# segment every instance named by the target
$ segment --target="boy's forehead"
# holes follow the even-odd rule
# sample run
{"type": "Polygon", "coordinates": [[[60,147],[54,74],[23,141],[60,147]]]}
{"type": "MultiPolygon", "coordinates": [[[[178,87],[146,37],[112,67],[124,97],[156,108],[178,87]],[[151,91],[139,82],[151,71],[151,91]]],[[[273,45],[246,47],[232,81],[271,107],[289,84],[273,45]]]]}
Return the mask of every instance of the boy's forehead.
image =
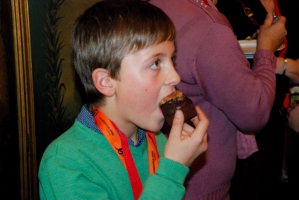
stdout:
{"type": "Polygon", "coordinates": [[[131,54],[138,54],[136,53],[143,54],[149,54],[150,52],[154,54],[163,54],[163,52],[167,51],[167,52],[171,50],[170,47],[166,48],[165,48],[163,44],[167,43],[167,44],[172,46],[173,45],[174,47],[174,41],[170,41],[168,40],[166,41],[161,42],[157,43],[154,43],[144,47],[145,48],[135,49],[135,50],[130,52],[128,55],[131,54]]]}
{"type": "Polygon", "coordinates": [[[153,58],[158,57],[163,57],[172,56],[174,55],[176,51],[175,48],[174,41],[166,41],[161,43],[153,44],[149,45],[148,47],[133,51],[126,55],[123,60],[128,58],[132,59],[136,61],[141,61],[145,63],[148,61],[152,61],[153,58]]]}

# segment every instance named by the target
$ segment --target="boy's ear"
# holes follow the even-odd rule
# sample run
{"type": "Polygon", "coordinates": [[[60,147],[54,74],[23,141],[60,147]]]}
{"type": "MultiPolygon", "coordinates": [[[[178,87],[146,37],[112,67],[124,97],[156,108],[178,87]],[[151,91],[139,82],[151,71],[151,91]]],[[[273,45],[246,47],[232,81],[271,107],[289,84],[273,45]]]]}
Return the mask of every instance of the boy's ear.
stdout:
{"type": "Polygon", "coordinates": [[[115,91],[114,84],[113,86],[113,81],[109,75],[108,71],[106,69],[100,68],[98,68],[93,71],[92,76],[93,82],[97,90],[106,96],[110,97],[114,95],[115,91]]]}

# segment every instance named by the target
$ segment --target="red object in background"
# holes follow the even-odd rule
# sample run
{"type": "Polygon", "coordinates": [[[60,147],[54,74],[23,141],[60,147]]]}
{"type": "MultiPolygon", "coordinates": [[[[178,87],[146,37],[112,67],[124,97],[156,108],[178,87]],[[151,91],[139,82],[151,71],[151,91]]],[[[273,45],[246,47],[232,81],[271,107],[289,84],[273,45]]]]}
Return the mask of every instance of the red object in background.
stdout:
{"type": "Polygon", "coordinates": [[[291,94],[287,93],[283,103],[284,108],[288,108],[289,106],[289,95],[291,94]]]}
{"type": "Polygon", "coordinates": [[[208,2],[208,0],[202,0],[202,1],[205,5],[210,6],[208,2]]]}

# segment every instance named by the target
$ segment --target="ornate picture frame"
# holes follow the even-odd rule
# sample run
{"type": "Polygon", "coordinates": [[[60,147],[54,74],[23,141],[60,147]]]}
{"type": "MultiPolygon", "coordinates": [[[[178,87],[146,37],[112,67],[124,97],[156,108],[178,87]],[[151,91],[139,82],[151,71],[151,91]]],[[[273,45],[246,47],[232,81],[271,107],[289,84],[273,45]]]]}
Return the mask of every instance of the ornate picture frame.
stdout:
{"type": "Polygon", "coordinates": [[[38,199],[38,193],[36,155],[35,125],[34,100],[32,65],[30,30],[28,2],[27,0],[11,0],[13,26],[14,48],[15,67],[16,85],[17,107],[19,141],[20,163],[20,173],[21,195],[21,199],[27,200],[28,199],[38,199]]]}

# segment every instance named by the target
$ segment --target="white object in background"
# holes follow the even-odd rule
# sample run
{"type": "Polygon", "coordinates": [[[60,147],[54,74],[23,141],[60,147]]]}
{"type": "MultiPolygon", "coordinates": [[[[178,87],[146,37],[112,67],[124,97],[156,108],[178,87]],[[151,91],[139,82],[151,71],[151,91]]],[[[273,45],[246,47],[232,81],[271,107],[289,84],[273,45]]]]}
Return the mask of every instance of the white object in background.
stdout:
{"type": "MultiPolygon", "coordinates": [[[[238,40],[239,43],[247,59],[253,59],[254,55],[256,51],[256,43],[257,43],[256,39],[252,39],[254,40],[238,40]]],[[[278,51],[284,48],[286,46],[283,44],[276,50],[278,51]]]]}

